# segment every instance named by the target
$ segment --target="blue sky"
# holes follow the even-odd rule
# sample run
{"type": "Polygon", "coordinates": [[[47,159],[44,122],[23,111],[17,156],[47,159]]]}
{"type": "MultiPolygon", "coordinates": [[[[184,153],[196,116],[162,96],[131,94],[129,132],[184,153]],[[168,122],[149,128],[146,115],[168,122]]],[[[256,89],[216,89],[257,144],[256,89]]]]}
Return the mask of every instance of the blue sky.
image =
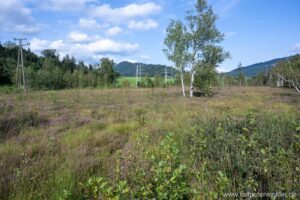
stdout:
{"type": "MultiPolygon", "coordinates": [[[[186,11],[192,8],[196,1],[190,0],[109,0],[7,0],[1,2],[0,11],[0,38],[2,42],[10,40],[14,37],[27,37],[31,43],[30,47],[32,51],[39,53],[46,48],[52,48],[57,49],[61,57],[67,54],[75,56],[77,60],[83,60],[87,63],[97,64],[101,57],[107,56],[112,58],[117,62],[125,60],[138,62],[166,64],[171,65],[162,52],[166,27],[171,19],[183,19],[186,11]]],[[[222,46],[231,53],[231,58],[220,65],[218,69],[222,71],[228,71],[235,68],[240,61],[243,66],[293,54],[300,52],[300,0],[208,0],[209,4],[213,6],[215,12],[218,16],[217,26],[226,36],[222,46]]]]}

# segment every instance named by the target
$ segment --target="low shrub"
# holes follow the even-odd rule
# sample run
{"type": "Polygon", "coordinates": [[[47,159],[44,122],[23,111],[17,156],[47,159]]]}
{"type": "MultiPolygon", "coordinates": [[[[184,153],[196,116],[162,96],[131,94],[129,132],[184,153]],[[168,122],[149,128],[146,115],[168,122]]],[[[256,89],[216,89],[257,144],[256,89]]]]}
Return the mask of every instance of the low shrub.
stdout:
{"type": "Polygon", "coordinates": [[[30,112],[25,112],[17,113],[13,116],[0,116],[0,140],[3,139],[3,140],[8,138],[14,136],[18,135],[23,128],[28,127],[34,127],[47,122],[47,120],[39,115],[37,112],[29,111],[30,112]]]}
{"type": "Polygon", "coordinates": [[[85,186],[85,195],[87,199],[187,199],[191,193],[186,174],[186,166],[180,163],[180,153],[173,134],[168,133],[158,147],[152,150],[146,150],[142,153],[147,157],[144,158],[150,167],[150,171],[145,171],[148,169],[136,168],[135,175],[129,181],[120,179],[121,173],[121,166],[117,167],[115,179],[111,184],[102,177],[93,177],[89,179],[85,186]],[[150,172],[150,177],[145,175],[150,172]],[[144,182],[139,180],[144,179],[144,182]],[[130,181],[131,184],[127,184],[130,181]]]}

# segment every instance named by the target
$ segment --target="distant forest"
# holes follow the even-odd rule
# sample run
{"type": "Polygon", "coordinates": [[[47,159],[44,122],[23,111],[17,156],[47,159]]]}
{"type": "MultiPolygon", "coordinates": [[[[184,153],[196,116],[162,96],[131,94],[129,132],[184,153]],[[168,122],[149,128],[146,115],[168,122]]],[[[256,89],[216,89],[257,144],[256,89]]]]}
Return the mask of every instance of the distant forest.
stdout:
{"type": "MultiPolygon", "coordinates": [[[[23,49],[24,64],[25,70],[26,86],[32,89],[56,90],[61,89],[92,87],[114,87],[119,86],[130,87],[130,83],[126,80],[117,85],[117,79],[121,75],[117,72],[134,74],[134,70],[139,63],[131,63],[123,62],[115,65],[114,61],[108,58],[102,58],[99,62],[99,66],[86,65],[83,61],[76,62],[75,58],[68,55],[61,58],[55,49],[47,49],[41,52],[41,57],[27,49],[23,49]]],[[[235,75],[214,73],[209,76],[200,74],[196,77],[195,84],[198,89],[208,89],[215,86],[229,86],[233,85],[240,86],[262,86],[266,85],[273,86],[282,86],[299,88],[300,55],[288,57],[292,66],[289,66],[286,60],[282,60],[267,71],[258,74],[250,78],[244,75],[242,68],[238,68],[235,75]]],[[[0,85],[15,85],[16,79],[16,73],[18,46],[12,42],[6,42],[3,44],[0,43],[0,85]]],[[[162,75],[167,67],[169,77],[171,70],[174,78],[172,84],[179,85],[180,81],[179,75],[173,68],[162,65],[147,65],[140,63],[145,71],[143,76],[150,76],[156,74],[155,78],[144,77],[139,83],[139,87],[165,87],[162,75]]],[[[184,72],[184,83],[189,84],[189,72],[184,72]]]]}
{"type": "MultiPolygon", "coordinates": [[[[59,55],[55,49],[47,49],[41,52],[41,56],[39,56],[27,49],[23,49],[24,65],[25,69],[26,85],[31,88],[38,89],[58,89],[82,87],[87,87],[108,86],[114,84],[119,74],[113,70],[114,63],[113,60],[106,58],[101,59],[100,67],[94,69],[91,64],[87,66],[83,61],[76,62],[75,58],[68,55],[60,59],[59,55]]],[[[5,42],[4,45],[0,44],[0,85],[11,85],[15,83],[16,79],[16,71],[18,51],[18,46],[12,42],[5,42]]]]}

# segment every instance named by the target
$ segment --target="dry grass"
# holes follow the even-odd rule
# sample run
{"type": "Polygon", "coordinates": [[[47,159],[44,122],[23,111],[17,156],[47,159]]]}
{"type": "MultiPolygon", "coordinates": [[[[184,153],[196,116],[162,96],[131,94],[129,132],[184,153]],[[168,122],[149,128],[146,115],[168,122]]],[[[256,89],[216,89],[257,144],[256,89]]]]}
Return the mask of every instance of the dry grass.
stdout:
{"type": "Polygon", "coordinates": [[[57,199],[63,189],[67,189],[76,194],[80,189],[79,182],[84,182],[89,176],[97,174],[107,176],[114,176],[112,169],[115,165],[116,151],[122,149],[124,155],[134,154],[133,147],[137,137],[143,134],[149,135],[155,145],[166,132],[175,132],[190,127],[198,118],[203,121],[230,113],[234,119],[243,119],[249,109],[267,112],[287,113],[299,116],[300,106],[299,95],[292,90],[263,87],[229,87],[215,90],[215,95],[211,97],[184,98],[180,96],[180,89],[176,88],[162,89],[83,89],[54,91],[34,92],[27,94],[0,94],[0,131],[1,136],[0,151],[0,199],[30,199],[34,197],[49,199],[57,199]]]}

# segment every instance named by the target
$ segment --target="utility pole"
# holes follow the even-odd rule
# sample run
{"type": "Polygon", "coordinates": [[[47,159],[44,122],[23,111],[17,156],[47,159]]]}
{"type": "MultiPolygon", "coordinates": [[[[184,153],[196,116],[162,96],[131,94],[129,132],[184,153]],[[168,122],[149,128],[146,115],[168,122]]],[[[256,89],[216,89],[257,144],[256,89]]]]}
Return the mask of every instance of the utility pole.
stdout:
{"type": "Polygon", "coordinates": [[[137,66],[136,69],[136,87],[138,87],[138,82],[139,70],[139,66],[137,66]]]}
{"type": "Polygon", "coordinates": [[[27,40],[27,38],[14,38],[13,37],[14,41],[18,41],[18,59],[16,73],[16,82],[17,88],[21,88],[23,85],[23,88],[26,92],[27,90],[25,78],[24,65],[23,58],[23,54],[22,49],[23,51],[23,46],[27,46],[30,45],[29,42],[25,43],[22,42],[27,40]]]}
{"type": "Polygon", "coordinates": [[[168,79],[167,71],[167,67],[165,67],[165,84],[167,84],[167,77],[168,79]]]}
{"type": "Polygon", "coordinates": [[[139,77],[142,78],[142,68],[140,64],[139,67],[139,77]]]}

